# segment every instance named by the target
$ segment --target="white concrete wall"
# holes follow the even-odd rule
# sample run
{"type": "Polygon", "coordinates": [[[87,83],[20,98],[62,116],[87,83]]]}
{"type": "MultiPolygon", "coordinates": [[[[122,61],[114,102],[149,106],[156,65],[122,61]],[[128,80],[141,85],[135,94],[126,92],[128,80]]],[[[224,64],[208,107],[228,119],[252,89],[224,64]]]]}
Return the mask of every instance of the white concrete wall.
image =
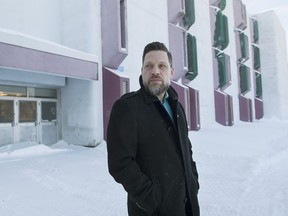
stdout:
{"type": "Polygon", "coordinates": [[[138,79],[141,73],[142,57],[142,53],[145,45],[151,42],[156,41],[160,41],[164,43],[169,47],[168,32],[168,15],[167,0],[148,0],[144,1],[134,0],[127,0],[128,28],[128,44],[129,42],[128,51],[128,56],[123,62],[120,66],[123,66],[125,71],[130,78],[131,83],[130,88],[133,91],[139,89],[139,84],[138,79]]]}
{"type": "Polygon", "coordinates": [[[95,145],[103,140],[103,117],[102,86],[95,84],[95,81],[91,81],[68,78],[66,87],[61,90],[62,112],[62,137],[66,142],[79,145],[95,145]]]}
{"type": "Polygon", "coordinates": [[[97,55],[99,62],[99,77],[98,81],[81,80],[70,78],[67,79],[67,86],[63,88],[61,97],[62,105],[63,139],[67,142],[82,145],[95,145],[103,140],[103,94],[101,52],[102,52],[101,41],[101,37],[100,0],[77,0],[73,1],[73,5],[70,0],[61,0],[61,7],[63,10],[61,24],[61,43],[66,46],[88,53],[97,55]]]}
{"type": "Polygon", "coordinates": [[[61,13],[58,0],[1,0],[0,15],[0,28],[8,29],[43,39],[59,43],[61,37],[59,29],[60,29],[60,21],[61,13]]]}
{"type": "Polygon", "coordinates": [[[100,13],[100,0],[73,0],[73,2],[69,0],[60,0],[59,3],[61,10],[60,20],[59,25],[59,30],[61,34],[61,38],[60,43],[64,45],[84,52],[91,53],[99,55],[99,49],[101,52],[101,37],[98,36],[101,36],[100,13]]]}
{"type": "Polygon", "coordinates": [[[53,42],[85,52],[99,55],[98,51],[101,50],[101,41],[99,44],[99,39],[101,26],[99,21],[100,19],[100,0],[73,0],[73,2],[66,0],[1,0],[0,15],[0,28],[7,29],[53,42]]]}
{"type": "MultiPolygon", "coordinates": [[[[65,49],[66,55],[70,56],[75,54],[83,56],[79,59],[90,60],[85,58],[86,54],[92,54],[91,56],[97,56],[99,64],[99,81],[93,81],[67,78],[66,86],[61,88],[61,96],[60,101],[62,130],[59,136],[69,143],[84,145],[95,145],[103,140],[103,110],[102,90],[101,37],[100,0],[75,0],[71,1],[65,0],[1,0],[0,5],[0,28],[5,32],[11,31],[16,35],[20,35],[18,38],[22,39],[29,38],[29,47],[35,47],[36,44],[38,48],[49,47],[49,41],[53,42],[53,46],[57,48],[57,43],[62,50],[61,46],[72,48],[69,54],[69,49],[65,49]],[[82,53],[76,51],[82,51],[82,53]]],[[[48,75],[42,76],[35,74],[33,85],[41,86],[44,83],[36,78],[48,76],[52,81],[54,76],[48,75]]],[[[28,44],[16,44],[24,47],[28,44]]],[[[62,53],[58,53],[56,48],[54,53],[62,55],[62,53]]],[[[19,81],[12,78],[11,81],[19,81]]],[[[55,86],[58,86],[55,81],[55,86]]]]}
{"type": "Polygon", "coordinates": [[[285,34],[284,30],[279,21],[274,11],[268,11],[256,15],[259,21],[260,47],[261,60],[262,76],[263,94],[264,108],[264,115],[267,117],[276,117],[282,119],[288,119],[288,94],[287,96],[288,88],[288,73],[286,43],[285,34]]]}

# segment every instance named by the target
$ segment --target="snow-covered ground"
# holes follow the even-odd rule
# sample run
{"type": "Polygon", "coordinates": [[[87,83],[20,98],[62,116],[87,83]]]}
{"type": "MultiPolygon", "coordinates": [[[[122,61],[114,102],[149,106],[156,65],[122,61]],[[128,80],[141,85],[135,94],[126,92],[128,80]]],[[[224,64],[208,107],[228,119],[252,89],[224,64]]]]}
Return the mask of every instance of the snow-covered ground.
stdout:
{"type": "MultiPolygon", "coordinates": [[[[202,129],[197,132],[191,132],[190,137],[193,144],[194,159],[197,163],[200,177],[200,186],[199,197],[202,216],[288,216],[288,122],[275,119],[265,119],[251,123],[240,122],[232,127],[224,127],[216,124],[202,129]]],[[[108,173],[107,167],[105,143],[95,148],[88,148],[71,145],[61,141],[50,147],[33,143],[22,143],[0,147],[0,216],[114,216],[126,216],[126,195],[121,185],[115,183],[108,173]]]]}

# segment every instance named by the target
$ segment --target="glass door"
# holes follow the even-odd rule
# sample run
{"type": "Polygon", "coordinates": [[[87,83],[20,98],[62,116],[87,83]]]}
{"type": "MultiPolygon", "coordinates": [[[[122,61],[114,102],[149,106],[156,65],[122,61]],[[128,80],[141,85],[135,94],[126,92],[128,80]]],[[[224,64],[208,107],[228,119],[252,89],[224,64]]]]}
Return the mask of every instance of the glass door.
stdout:
{"type": "Polygon", "coordinates": [[[0,147],[9,144],[24,142],[34,142],[46,144],[53,144],[57,142],[59,131],[58,132],[57,109],[58,102],[57,95],[57,90],[55,89],[37,88],[16,86],[0,85],[0,147]]]}
{"type": "Polygon", "coordinates": [[[0,147],[8,144],[14,143],[14,135],[13,137],[15,121],[14,118],[14,102],[13,100],[9,100],[1,99],[0,102],[0,135],[1,133],[0,140],[0,147]]]}
{"type": "Polygon", "coordinates": [[[45,144],[53,144],[57,142],[58,140],[58,135],[57,130],[58,132],[57,113],[57,102],[55,101],[41,101],[41,120],[40,127],[41,135],[40,133],[41,142],[45,144]]]}
{"type": "Polygon", "coordinates": [[[15,109],[16,116],[15,131],[15,142],[23,142],[28,141],[35,142],[39,142],[38,136],[37,125],[38,127],[37,114],[37,101],[35,100],[18,100],[20,101],[16,101],[16,106],[19,107],[15,109]]]}

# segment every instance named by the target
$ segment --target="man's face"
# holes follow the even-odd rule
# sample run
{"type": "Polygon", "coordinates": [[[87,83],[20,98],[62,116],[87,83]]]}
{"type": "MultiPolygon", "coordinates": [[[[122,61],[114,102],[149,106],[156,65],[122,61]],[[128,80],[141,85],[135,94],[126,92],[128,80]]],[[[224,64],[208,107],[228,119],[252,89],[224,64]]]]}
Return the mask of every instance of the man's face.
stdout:
{"type": "Polygon", "coordinates": [[[157,97],[161,96],[162,97],[167,89],[168,89],[170,85],[170,81],[173,76],[174,70],[171,66],[168,59],[167,53],[163,51],[149,51],[145,56],[142,68],[141,69],[142,76],[144,87],[153,95],[157,96],[157,97]]]}

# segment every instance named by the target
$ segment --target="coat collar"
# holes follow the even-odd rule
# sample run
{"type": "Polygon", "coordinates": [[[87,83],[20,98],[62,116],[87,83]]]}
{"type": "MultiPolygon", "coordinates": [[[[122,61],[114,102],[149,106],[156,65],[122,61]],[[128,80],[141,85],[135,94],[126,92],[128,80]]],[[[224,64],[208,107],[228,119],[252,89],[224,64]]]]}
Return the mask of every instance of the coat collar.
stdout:
{"type": "MultiPolygon", "coordinates": [[[[146,91],[145,86],[144,88],[143,82],[142,75],[140,75],[139,80],[140,85],[141,87],[139,91],[141,91],[143,93],[144,97],[144,99],[147,104],[155,102],[159,102],[159,100],[156,96],[152,95],[146,91]]],[[[170,85],[170,86],[167,91],[169,96],[169,100],[176,101],[178,100],[178,95],[174,88],[170,85]]]]}

